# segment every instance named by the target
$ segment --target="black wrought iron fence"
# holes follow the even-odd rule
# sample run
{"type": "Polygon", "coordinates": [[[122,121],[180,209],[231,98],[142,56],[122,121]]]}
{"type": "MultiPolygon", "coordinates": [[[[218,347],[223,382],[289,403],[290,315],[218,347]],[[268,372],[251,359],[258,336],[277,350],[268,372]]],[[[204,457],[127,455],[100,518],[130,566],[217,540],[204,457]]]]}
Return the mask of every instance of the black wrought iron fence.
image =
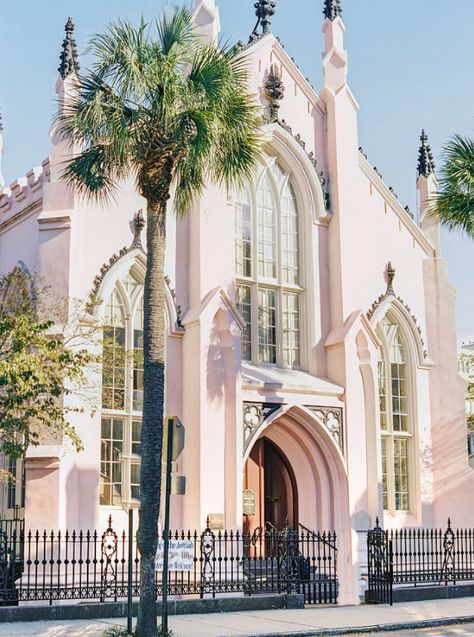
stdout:
{"type": "MultiPolygon", "coordinates": [[[[200,596],[233,593],[252,595],[266,593],[303,593],[308,603],[336,603],[338,594],[337,571],[337,550],[335,533],[317,533],[301,527],[296,531],[287,526],[284,530],[260,529],[252,533],[235,531],[170,532],[170,558],[168,594],[177,596],[192,595],[200,596]]],[[[102,533],[98,531],[15,532],[0,547],[0,604],[30,601],[44,601],[96,599],[100,601],[125,599],[130,585],[134,598],[139,595],[140,560],[135,537],[129,538],[125,531],[115,532],[110,518],[108,528],[102,533]],[[129,578],[129,547],[133,556],[132,577],[129,578]]],[[[157,597],[162,595],[162,574],[158,556],[156,587],[157,597]]]]}
{"type": "Polygon", "coordinates": [[[15,530],[18,536],[24,529],[24,520],[21,514],[20,506],[16,506],[8,515],[0,514],[0,533],[4,534],[8,537],[12,536],[15,530]]]}
{"type": "Polygon", "coordinates": [[[446,528],[411,528],[382,530],[377,519],[376,527],[368,532],[368,574],[369,578],[368,597],[371,603],[391,603],[393,586],[446,585],[454,585],[461,582],[474,581],[474,529],[467,528],[453,529],[449,518],[446,528]]]}

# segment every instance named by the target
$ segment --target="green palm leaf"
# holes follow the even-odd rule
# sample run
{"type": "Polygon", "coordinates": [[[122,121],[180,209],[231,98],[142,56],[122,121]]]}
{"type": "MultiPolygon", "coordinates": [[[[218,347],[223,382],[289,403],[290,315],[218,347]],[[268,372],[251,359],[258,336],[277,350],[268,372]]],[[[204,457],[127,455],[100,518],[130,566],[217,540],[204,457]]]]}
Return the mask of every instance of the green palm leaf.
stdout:
{"type": "Polygon", "coordinates": [[[474,239],[474,142],[472,138],[455,135],[444,148],[443,157],[443,165],[439,181],[440,188],[436,196],[433,208],[442,223],[451,230],[461,230],[474,239]]]}

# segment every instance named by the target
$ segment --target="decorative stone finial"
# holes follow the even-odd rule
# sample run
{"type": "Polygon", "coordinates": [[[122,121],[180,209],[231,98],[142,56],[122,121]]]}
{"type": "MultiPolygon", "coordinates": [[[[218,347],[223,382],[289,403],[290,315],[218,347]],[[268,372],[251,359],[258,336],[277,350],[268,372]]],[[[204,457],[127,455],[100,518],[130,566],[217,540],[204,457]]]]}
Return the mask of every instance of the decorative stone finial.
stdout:
{"type": "Polygon", "coordinates": [[[61,54],[60,55],[60,65],[58,70],[63,80],[74,71],[77,72],[80,68],[78,60],[77,47],[75,40],[73,37],[74,28],[74,24],[71,18],[69,17],[65,26],[66,37],[63,41],[61,54]]]}
{"type": "Polygon", "coordinates": [[[133,220],[134,234],[134,238],[129,250],[139,249],[143,250],[143,247],[141,239],[141,234],[145,226],[145,219],[141,208],[134,216],[133,220]]]}
{"type": "Polygon", "coordinates": [[[388,262],[386,269],[386,273],[387,287],[386,296],[393,295],[394,295],[393,282],[395,277],[396,271],[393,267],[391,262],[388,262]]]}
{"type": "Polygon", "coordinates": [[[279,102],[283,99],[284,95],[285,89],[277,64],[272,64],[268,75],[264,85],[264,89],[265,95],[269,101],[269,122],[276,122],[278,119],[278,113],[280,106],[279,102]]]}
{"type": "Polygon", "coordinates": [[[420,137],[421,145],[419,150],[418,167],[417,169],[418,177],[422,176],[426,178],[435,171],[435,165],[431,149],[428,143],[428,137],[424,129],[420,137]]]}
{"type": "Polygon", "coordinates": [[[252,42],[262,37],[270,32],[271,20],[276,10],[276,0],[258,0],[254,5],[256,11],[257,21],[256,25],[250,37],[249,42],[252,42]],[[260,25],[262,28],[262,33],[257,32],[260,25]]]}
{"type": "Polygon", "coordinates": [[[342,8],[340,0],[325,0],[324,8],[323,13],[325,18],[331,20],[329,21],[334,21],[338,16],[342,18],[342,8]]]}

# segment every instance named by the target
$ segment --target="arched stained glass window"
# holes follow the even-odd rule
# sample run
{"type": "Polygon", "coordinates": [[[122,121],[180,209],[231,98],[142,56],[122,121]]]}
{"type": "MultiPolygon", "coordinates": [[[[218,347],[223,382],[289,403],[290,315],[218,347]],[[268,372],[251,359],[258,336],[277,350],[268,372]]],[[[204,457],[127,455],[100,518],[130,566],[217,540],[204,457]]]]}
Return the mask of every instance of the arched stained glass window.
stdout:
{"type": "Polygon", "coordinates": [[[399,511],[409,511],[411,507],[411,475],[413,432],[412,417],[409,406],[410,389],[409,384],[409,368],[406,351],[399,325],[388,314],[381,322],[378,329],[378,334],[382,344],[378,364],[382,467],[383,505],[384,509],[392,513],[399,511]]]}
{"type": "Polygon", "coordinates": [[[139,487],[141,422],[143,399],[143,282],[138,274],[132,268],[122,280],[118,281],[107,302],[104,318],[103,341],[101,452],[100,489],[100,504],[107,506],[137,506],[139,502],[139,487]]]}
{"type": "Polygon", "coordinates": [[[267,165],[262,169],[257,185],[251,185],[236,194],[236,299],[239,310],[245,322],[242,338],[242,359],[258,363],[267,363],[290,367],[300,367],[300,318],[302,293],[300,271],[300,235],[298,206],[291,180],[291,175],[281,166],[276,158],[267,158],[267,165]]]}

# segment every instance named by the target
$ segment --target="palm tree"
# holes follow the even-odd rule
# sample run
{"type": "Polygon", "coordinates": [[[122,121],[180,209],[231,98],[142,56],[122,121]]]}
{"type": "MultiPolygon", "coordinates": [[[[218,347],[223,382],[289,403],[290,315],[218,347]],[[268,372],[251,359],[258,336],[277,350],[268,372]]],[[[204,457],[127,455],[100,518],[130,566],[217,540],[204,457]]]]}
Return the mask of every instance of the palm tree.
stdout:
{"type": "Polygon", "coordinates": [[[439,182],[440,188],[433,203],[433,208],[442,223],[450,229],[458,229],[465,232],[469,237],[474,238],[474,140],[460,135],[455,135],[444,148],[442,169],[439,182]]]}
{"type": "Polygon", "coordinates": [[[76,93],[65,98],[58,121],[64,139],[83,150],[68,162],[63,177],[80,194],[101,200],[112,196],[120,182],[130,174],[135,178],[137,190],[147,201],[147,267],[144,288],[144,396],[141,453],[140,497],[141,503],[138,537],[141,565],[140,603],[137,627],[140,637],[156,637],[155,562],[160,495],[165,360],[164,269],[167,205],[172,191],[176,214],[183,215],[210,180],[232,189],[250,179],[257,160],[260,146],[260,118],[256,102],[248,90],[245,58],[235,50],[225,46],[203,43],[194,32],[191,14],[186,8],[175,8],[149,26],[142,22],[138,28],[123,20],[110,24],[105,33],[95,37],[90,44],[93,61],[90,69],[79,78],[76,93]]]}

